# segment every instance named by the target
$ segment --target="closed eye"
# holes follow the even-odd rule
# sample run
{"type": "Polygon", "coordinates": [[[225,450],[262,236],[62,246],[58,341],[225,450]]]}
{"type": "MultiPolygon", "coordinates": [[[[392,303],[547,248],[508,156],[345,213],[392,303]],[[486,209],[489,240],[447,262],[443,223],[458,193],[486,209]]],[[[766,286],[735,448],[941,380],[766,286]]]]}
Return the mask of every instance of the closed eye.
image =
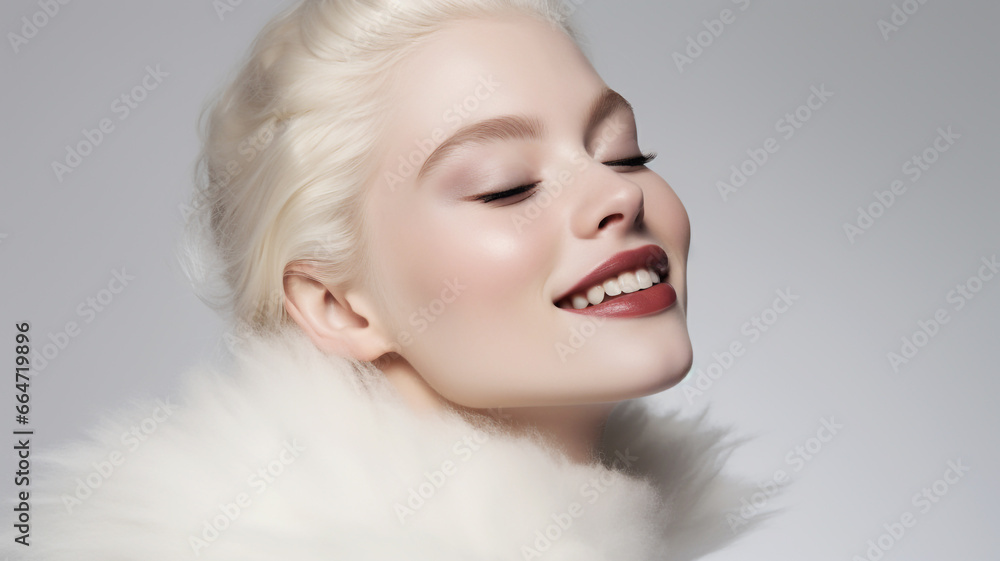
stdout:
{"type": "Polygon", "coordinates": [[[527,196],[517,200],[508,202],[508,204],[512,204],[528,198],[533,194],[534,190],[538,185],[538,183],[524,185],[501,191],[479,195],[474,199],[486,203],[488,203],[499,200],[512,198],[527,193],[527,196]]]}
{"type": "MultiPolygon", "coordinates": [[[[506,204],[514,204],[530,197],[534,194],[534,190],[538,187],[538,183],[533,183],[482,195],[475,197],[475,200],[485,203],[489,203],[500,200],[508,199],[512,199],[521,195],[526,195],[518,199],[510,201],[505,201],[506,204]]],[[[655,152],[650,152],[637,156],[604,162],[604,165],[612,167],[640,167],[645,165],[652,161],[656,156],[655,152]]]]}
{"type": "Polygon", "coordinates": [[[651,152],[638,156],[604,162],[604,165],[618,167],[634,167],[643,166],[655,159],[657,153],[651,152]]]}

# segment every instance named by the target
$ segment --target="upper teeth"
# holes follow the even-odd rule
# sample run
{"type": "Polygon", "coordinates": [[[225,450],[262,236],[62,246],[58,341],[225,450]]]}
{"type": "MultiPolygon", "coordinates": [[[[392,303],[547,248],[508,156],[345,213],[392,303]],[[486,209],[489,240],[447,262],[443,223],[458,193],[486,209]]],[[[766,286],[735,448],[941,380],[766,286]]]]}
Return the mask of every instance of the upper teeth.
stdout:
{"type": "Polygon", "coordinates": [[[572,295],[569,299],[569,304],[575,309],[582,309],[590,305],[597,305],[604,301],[605,296],[616,296],[623,293],[631,293],[648,288],[660,282],[660,277],[653,269],[641,268],[634,271],[623,273],[594,286],[581,293],[572,295]]]}

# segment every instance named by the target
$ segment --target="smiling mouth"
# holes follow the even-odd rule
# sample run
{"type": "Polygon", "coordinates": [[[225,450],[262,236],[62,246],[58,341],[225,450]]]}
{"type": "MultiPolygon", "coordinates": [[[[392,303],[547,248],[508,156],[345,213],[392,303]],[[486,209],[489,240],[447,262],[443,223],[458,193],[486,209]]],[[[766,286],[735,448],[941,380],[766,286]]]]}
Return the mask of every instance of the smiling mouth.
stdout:
{"type": "Polygon", "coordinates": [[[615,299],[627,294],[643,291],[661,283],[661,278],[658,272],[652,267],[642,267],[632,271],[627,271],[611,277],[584,290],[572,294],[557,301],[556,305],[561,308],[579,310],[598,305],[615,299]]]}
{"type": "Polygon", "coordinates": [[[668,282],[669,265],[665,251],[655,243],[617,253],[599,265],[574,286],[553,302],[556,306],[571,312],[626,317],[654,313],[671,306],[676,299],[676,294],[668,282]]]}

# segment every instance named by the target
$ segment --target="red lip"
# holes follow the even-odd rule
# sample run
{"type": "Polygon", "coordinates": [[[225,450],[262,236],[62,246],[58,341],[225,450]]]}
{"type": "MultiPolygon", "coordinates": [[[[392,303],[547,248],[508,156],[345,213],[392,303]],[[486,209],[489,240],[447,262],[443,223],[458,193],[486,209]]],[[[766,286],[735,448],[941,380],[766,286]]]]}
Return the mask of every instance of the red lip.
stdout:
{"type": "Polygon", "coordinates": [[[622,318],[635,318],[655,314],[672,306],[676,301],[676,293],[671,285],[666,282],[662,282],[649,288],[632,293],[620,295],[594,306],[589,306],[583,309],[566,308],[567,311],[583,315],[622,318]]]}
{"type": "MultiPolygon", "coordinates": [[[[650,268],[657,272],[662,280],[660,284],[669,287],[667,283],[668,263],[667,257],[663,249],[656,245],[650,244],[635,249],[621,252],[616,254],[596,268],[575,285],[557,298],[554,302],[558,302],[575,294],[581,293],[590,288],[622,273],[642,268],[650,268]]],[[[620,296],[613,300],[603,302],[597,306],[589,307],[582,310],[569,310],[579,312],[590,313],[596,308],[601,308],[627,296],[637,296],[654,289],[661,285],[657,285],[648,289],[627,295],[620,296]]]]}

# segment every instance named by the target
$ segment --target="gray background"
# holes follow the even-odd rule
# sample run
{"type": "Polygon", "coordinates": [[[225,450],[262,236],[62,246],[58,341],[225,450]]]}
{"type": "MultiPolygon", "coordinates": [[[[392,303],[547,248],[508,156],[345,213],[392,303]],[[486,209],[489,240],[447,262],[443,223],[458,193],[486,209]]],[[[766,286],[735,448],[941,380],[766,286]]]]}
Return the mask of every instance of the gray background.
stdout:
{"type": "MultiPolygon", "coordinates": [[[[886,40],[877,23],[893,16],[893,0],[860,3],[749,1],[676,2],[581,0],[568,3],[587,39],[586,50],[607,82],[636,105],[642,147],[660,153],[652,166],[671,183],[687,206],[694,227],[690,269],[690,324],[696,352],[694,372],[677,388],[651,398],[657,406],[694,414],[708,406],[711,419],[755,437],[733,456],[733,469],[765,483],[780,468],[793,480],[780,503],[789,511],[710,559],[854,559],[907,511],[918,521],[883,557],[915,560],[996,558],[1000,456],[995,435],[1000,415],[991,404],[1000,389],[996,355],[1000,278],[988,282],[960,311],[946,297],[1000,249],[999,200],[993,161],[998,150],[997,3],[929,0],[886,40]],[[852,244],[842,228],[898,178],[908,190],[852,244]],[[725,202],[716,186],[771,136],[781,148],[725,202]],[[886,357],[942,307],[951,319],[896,373],[886,357]],[[800,299],[753,343],[740,326],[773,305],[776,290],[789,288],[800,299]],[[948,462],[960,458],[970,470],[925,514],[910,499],[944,475],[948,462]],[[673,57],[727,8],[736,18],[682,72],[673,57]],[[789,140],[775,129],[776,122],[808,101],[812,85],[834,93],[789,140]],[[940,126],[961,136],[916,182],[902,167],[932,144],[940,126]],[[805,463],[787,461],[831,417],[844,427],[805,463]],[[735,341],[747,351],[697,396],[697,378],[735,341]]],[[[31,420],[37,450],[80,436],[102,411],[132,396],[172,397],[181,371],[219,350],[223,324],[187,289],[173,257],[197,148],[195,120],[204,101],[223,81],[261,27],[284,4],[245,0],[221,20],[208,2],[71,2],[14,53],[9,43],[0,49],[4,80],[3,188],[0,209],[0,315],[8,338],[1,356],[13,362],[13,322],[30,320],[35,340],[46,344],[74,320],[81,328],[33,379],[31,420]],[[50,165],[107,117],[116,128],[60,183],[50,165]],[[112,100],[141,83],[147,64],[170,74],[123,120],[112,109],[112,100]],[[122,269],[135,278],[98,313],[79,314],[122,269]]],[[[0,5],[0,31],[19,32],[22,21],[40,9],[36,1],[16,0],[0,5]]],[[[12,389],[7,386],[2,426],[14,430],[12,389]]],[[[2,476],[5,498],[13,489],[9,475],[2,476]]],[[[11,458],[0,469],[14,471],[11,458]]]]}

